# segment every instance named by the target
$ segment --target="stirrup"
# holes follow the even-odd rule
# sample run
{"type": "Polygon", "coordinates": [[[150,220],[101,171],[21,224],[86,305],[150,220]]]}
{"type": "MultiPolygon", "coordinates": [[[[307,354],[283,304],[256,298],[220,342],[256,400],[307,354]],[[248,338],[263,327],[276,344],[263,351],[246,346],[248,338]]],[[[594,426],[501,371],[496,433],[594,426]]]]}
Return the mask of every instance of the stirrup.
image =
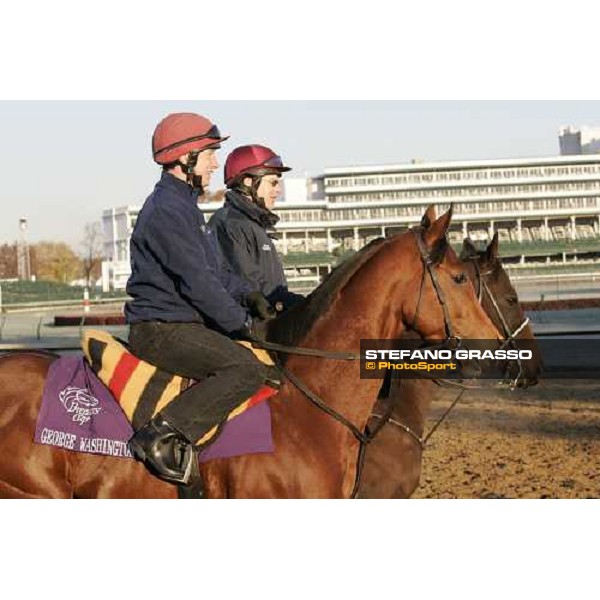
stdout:
{"type": "Polygon", "coordinates": [[[205,495],[204,483],[200,472],[198,460],[192,460],[192,467],[190,479],[187,485],[178,485],[177,489],[178,491],[178,499],[203,499],[205,495]]]}
{"type": "Polygon", "coordinates": [[[150,471],[160,478],[170,483],[182,485],[187,485],[192,477],[194,461],[197,459],[194,447],[184,435],[169,424],[159,412],[132,437],[129,443],[132,452],[135,457],[146,464],[150,471]]]}

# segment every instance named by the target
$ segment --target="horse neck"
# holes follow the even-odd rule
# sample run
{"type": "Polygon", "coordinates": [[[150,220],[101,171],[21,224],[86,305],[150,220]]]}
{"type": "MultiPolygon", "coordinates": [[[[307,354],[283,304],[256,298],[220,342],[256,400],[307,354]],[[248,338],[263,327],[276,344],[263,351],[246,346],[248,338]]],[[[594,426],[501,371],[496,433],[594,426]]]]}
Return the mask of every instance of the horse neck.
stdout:
{"type": "MultiPolygon", "coordinates": [[[[411,256],[408,247],[405,253],[409,258],[398,255],[401,249],[390,247],[381,251],[358,270],[340,291],[325,314],[319,318],[302,342],[303,347],[329,351],[339,351],[360,352],[360,339],[380,339],[399,338],[406,329],[400,317],[400,307],[406,302],[414,302],[418,293],[413,282],[421,266],[415,250],[411,256]],[[395,261],[390,269],[390,258],[395,261]],[[390,277],[390,273],[395,273],[398,277],[390,277]],[[402,270],[396,267],[402,263],[402,270]]],[[[288,361],[286,366],[301,379],[331,407],[362,428],[370,415],[381,384],[381,379],[360,379],[360,361],[343,361],[293,356],[288,361]]]]}

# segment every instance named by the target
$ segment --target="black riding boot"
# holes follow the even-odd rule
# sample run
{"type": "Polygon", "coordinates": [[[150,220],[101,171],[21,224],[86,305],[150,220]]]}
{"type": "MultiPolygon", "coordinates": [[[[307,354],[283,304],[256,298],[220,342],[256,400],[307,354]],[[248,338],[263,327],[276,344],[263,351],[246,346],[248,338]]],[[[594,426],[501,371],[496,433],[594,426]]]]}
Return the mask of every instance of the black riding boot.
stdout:
{"type": "Polygon", "coordinates": [[[170,483],[187,485],[198,468],[194,468],[194,463],[197,459],[193,445],[183,434],[168,423],[162,414],[158,413],[153,418],[134,434],[129,443],[132,452],[137,459],[145,463],[156,476],[170,483]]]}

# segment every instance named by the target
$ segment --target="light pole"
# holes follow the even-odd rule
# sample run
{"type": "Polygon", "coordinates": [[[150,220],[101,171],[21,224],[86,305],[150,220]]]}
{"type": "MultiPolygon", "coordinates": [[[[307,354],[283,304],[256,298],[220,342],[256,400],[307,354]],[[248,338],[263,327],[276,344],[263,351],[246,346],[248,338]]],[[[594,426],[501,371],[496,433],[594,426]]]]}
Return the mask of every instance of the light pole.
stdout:
{"type": "Polygon", "coordinates": [[[31,279],[29,248],[27,238],[27,218],[19,218],[19,225],[20,233],[17,250],[18,258],[18,273],[19,279],[27,281],[31,279]]]}

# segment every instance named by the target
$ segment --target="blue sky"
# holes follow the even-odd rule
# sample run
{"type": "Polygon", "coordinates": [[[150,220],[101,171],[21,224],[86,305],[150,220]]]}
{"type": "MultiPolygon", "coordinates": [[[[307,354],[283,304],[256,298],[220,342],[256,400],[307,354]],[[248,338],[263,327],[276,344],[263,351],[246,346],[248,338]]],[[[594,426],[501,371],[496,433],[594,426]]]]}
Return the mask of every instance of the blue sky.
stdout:
{"type": "MultiPolygon", "coordinates": [[[[332,166],[407,162],[414,158],[430,160],[475,159],[558,155],[558,128],[562,125],[600,125],[600,101],[248,101],[0,101],[1,158],[3,169],[0,197],[3,206],[0,227],[0,243],[14,241],[18,235],[18,219],[28,218],[30,241],[48,240],[65,241],[78,250],[86,223],[100,219],[103,208],[143,202],[160,173],[150,156],[150,138],[155,124],[169,112],[189,110],[206,114],[231,136],[218,156],[222,166],[228,151],[241,144],[262,143],[276,149],[294,169],[291,176],[315,175],[332,166]]],[[[221,171],[211,186],[215,190],[222,182],[221,171]]]]}

